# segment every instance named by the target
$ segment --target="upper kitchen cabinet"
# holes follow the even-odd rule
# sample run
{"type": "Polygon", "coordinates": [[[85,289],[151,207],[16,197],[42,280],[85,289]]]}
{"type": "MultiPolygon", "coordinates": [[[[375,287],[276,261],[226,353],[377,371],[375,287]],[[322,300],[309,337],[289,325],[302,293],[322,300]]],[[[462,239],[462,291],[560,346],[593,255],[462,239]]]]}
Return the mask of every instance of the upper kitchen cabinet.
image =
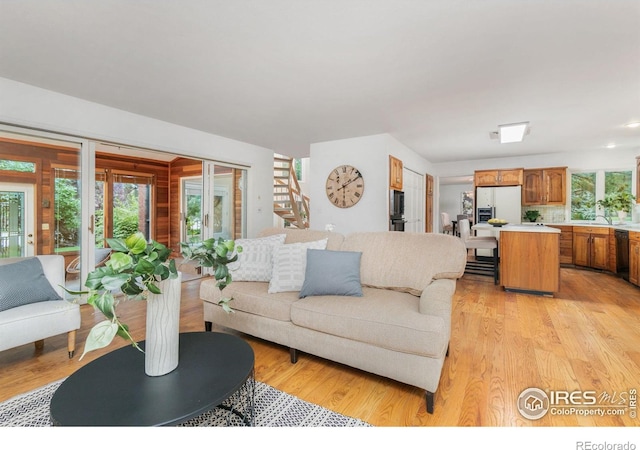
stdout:
{"type": "Polygon", "coordinates": [[[515,186],[522,185],[523,181],[523,168],[517,169],[487,170],[475,171],[474,178],[476,187],[508,186],[515,186]]]}
{"type": "Polygon", "coordinates": [[[524,170],[523,178],[522,201],[522,206],[533,205],[565,205],[566,201],[566,167],[559,167],[555,168],[533,169],[524,170]]]}
{"type": "Polygon", "coordinates": [[[390,174],[390,189],[397,190],[403,190],[403,165],[402,161],[392,156],[389,156],[390,174]]]}

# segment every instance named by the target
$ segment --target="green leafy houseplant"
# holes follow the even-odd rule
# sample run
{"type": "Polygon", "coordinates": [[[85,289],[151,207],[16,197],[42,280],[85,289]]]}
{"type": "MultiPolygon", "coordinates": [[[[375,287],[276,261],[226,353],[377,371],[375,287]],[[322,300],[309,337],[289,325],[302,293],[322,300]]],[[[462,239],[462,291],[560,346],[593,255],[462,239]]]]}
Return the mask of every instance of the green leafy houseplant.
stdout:
{"type": "MultiPolygon", "coordinates": [[[[164,245],[154,241],[148,243],[143,233],[137,232],[125,239],[109,238],[105,239],[113,252],[105,265],[88,274],[85,284],[89,291],[66,291],[75,294],[88,294],[87,303],[100,310],[106,319],[93,327],[87,338],[81,360],[86,353],[109,345],[117,334],[130,342],[136,349],[143,351],[130,333],[127,325],[121,321],[116,312],[117,303],[121,300],[146,300],[149,293],[161,294],[159,283],[164,280],[178,276],[175,260],[170,258],[171,250],[164,245]]],[[[214,275],[219,282],[218,286],[222,289],[231,283],[232,279],[225,264],[237,260],[237,254],[232,254],[236,243],[220,239],[214,242],[205,241],[200,244],[180,244],[184,250],[185,246],[194,247],[183,256],[188,259],[194,259],[209,267],[214,267],[214,275]]],[[[225,309],[229,310],[228,303],[231,299],[226,299],[225,309]]]]}
{"type": "Polygon", "coordinates": [[[636,198],[627,190],[627,186],[620,186],[618,190],[605,196],[605,199],[596,202],[599,206],[611,212],[615,212],[619,211],[630,212],[632,203],[636,198]]]}
{"type": "Polygon", "coordinates": [[[539,211],[537,210],[526,210],[524,214],[524,218],[530,222],[535,222],[538,218],[540,215],[539,211]]]}
{"type": "MultiPolygon", "coordinates": [[[[238,254],[242,252],[242,246],[235,246],[235,241],[221,238],[211,238],[197,243],[181,242],[181,252],[186,261],[194,261],[198,262],[200,266],[212,268],[214,272],[213,276],[219,281],[216,285],[221,292],[232,282],[232,276],[227,264],[237,261],[238,254]]],[[[232,312],[229,302],[233,299],[224,297],[218,302],[227,313],[232,312]]]]}

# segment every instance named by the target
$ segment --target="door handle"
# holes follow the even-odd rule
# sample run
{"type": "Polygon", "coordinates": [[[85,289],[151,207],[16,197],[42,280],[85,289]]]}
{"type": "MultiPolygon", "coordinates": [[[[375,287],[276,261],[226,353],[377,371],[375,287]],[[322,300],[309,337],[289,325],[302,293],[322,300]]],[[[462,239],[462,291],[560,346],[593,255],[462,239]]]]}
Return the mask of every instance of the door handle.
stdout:
{"type": "Polygon", "coordinates": [[[95,216],[93,215],[90,216],[90,221],[88,229],[91,234],[95,233],[94,232],[94,228],[95,216]]]}

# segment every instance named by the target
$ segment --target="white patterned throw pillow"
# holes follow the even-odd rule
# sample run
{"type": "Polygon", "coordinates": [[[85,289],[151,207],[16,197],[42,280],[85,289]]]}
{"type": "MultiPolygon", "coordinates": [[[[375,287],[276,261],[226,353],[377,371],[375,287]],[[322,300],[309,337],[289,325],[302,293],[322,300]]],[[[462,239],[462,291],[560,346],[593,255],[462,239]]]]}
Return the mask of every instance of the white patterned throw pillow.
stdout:
{"type": "Polygon", "coordinates": [[[326,249],[327,239],[315,241],[288,244],[284,244],[275,249],[273,255],[273,271],[268,290],[269,293],[300,291],[304,282],[306,266],[306,261],[307,249],[317,249],[322,250],[326,249]]]}
{"type": "Polygon", "coordinates": [[[265,237],[252,239],[238,239],[235,241],[237,246],[241,246],[243,250],[238,255],[238,260],[228,265],[233,281],[259,281],[266,282],[270,281],[272,273],[272,261],[274,249],[280,246],[285,242],[286,234],[278,234],[265,237]]]}

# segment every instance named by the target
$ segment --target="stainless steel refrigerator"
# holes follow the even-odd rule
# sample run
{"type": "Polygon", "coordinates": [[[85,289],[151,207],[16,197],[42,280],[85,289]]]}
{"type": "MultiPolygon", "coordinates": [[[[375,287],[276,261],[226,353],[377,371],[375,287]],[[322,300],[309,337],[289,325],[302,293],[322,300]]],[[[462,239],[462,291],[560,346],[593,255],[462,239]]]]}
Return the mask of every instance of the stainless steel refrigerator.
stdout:
{"type": "MultiPolygon", "coordinates": [[[[503,219],[512,224],[520,224],[522,219],[521,194],[521,186],[506,186],[504,187],[478,187],[476,191],[476,212],[478,208],[493,208],[493,217],[503,219]]],[[[476,213],[476,221],[478,219],[476,213]]]]}
{"type": "MultiPolygon", "coordinates": [[[[521,197],[521,186],[509,186],[507,187],[478,187],[476,190],[476,220],[478,220],[478,209],[486,208],[490,208],[493,218],[505,219],[509,224],[520,224],[522,216],[521,197]]],[[[500,228],[495,228],[490,226],[486,229],[476,230],[476,236],[495,236],[499,241],[500,235],[500,228]]],[[[476,250],[476,256],[492,257],[492,250],[476,250]]]]}

